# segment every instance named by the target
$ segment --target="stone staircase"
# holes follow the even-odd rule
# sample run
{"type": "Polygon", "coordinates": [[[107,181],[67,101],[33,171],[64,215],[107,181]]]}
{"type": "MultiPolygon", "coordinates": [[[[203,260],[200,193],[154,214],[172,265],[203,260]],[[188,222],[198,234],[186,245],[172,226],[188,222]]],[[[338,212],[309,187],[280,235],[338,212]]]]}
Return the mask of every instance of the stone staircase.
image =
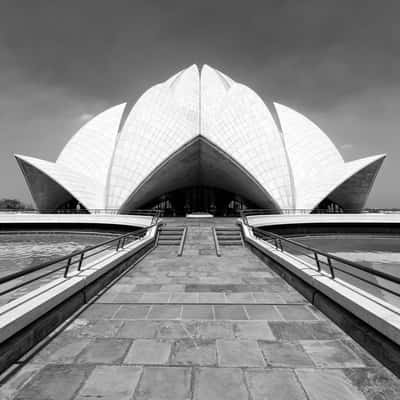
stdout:
{"type": "Polygon", "coordinates": [[[184,227],[182,226],[172,226],[170,227],[166,226],[162,226],[159,231],[159,234],[157,244],[159,246],[179,246],[181,242],[182,236],[184,231],[184,227]]]}
{"type": "Polygon", "coordinates": [[[239,227],[235,226],[226,227],[222,227],[216,226],[215,229],[218,242],[220,246],[243,246],[243,243],[241,231],[239,227]]]}

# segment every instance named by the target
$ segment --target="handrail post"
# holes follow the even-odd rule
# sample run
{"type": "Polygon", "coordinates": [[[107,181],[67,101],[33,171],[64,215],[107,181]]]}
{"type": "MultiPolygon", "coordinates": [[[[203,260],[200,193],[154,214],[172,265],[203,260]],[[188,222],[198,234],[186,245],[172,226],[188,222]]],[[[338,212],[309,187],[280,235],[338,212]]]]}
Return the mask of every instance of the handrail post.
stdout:
{"type": "Polygon", "coordinates": [[[318,253],[316,252],[314,252],[314,255],[317,267],[318,272],[322,271],[321,270],[320,262],[319,260],[318,253]]]}
{"type": "Polygon", "coordinates": [[[71,263],[71,261],[72,257],[71,256],[68,260],[64,274],[64,278],[66,278],[68,274],[71,263]]]}
{"type": "Polygon", "coordinates": [[[84,257],[84,252],[82,252],[80,256],[79,262],[77,270],[80,271],[81,269],[82,264],[84,257]]]}
{"type": "Polygon", "coordinates": [[[332,265],[331,258],[329,257],[327,257],[328,264],[330,271],[332,280],[333,279],[335,279],[335,275],[333,266],[332,265]]]}

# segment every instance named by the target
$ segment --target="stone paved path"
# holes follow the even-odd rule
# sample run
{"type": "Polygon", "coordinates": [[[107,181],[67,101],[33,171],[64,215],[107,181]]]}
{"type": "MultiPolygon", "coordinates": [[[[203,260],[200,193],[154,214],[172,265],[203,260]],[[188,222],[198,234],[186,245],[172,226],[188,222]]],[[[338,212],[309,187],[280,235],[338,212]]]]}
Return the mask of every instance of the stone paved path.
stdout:
{"type": "Polygon", "coordinates": [[[210,224],[204,223],[190,225],[183,257],[176,257],[176,248],[159,247],[100,297],[45,346],[24,362],[0,389],[0,399],[38,400],[51,399],[131,399],[262,400],[317,400],[400,399],[400,381],[325,317],[246,248],[236,247],[225,249],[222,257],[216,257],[210,224]]]}

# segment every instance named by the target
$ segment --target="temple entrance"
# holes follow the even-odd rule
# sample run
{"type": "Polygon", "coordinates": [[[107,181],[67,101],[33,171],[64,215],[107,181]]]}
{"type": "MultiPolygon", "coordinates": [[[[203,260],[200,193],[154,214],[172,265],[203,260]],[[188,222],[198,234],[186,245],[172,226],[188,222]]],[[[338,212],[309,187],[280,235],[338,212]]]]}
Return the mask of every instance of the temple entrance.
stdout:
{"type": "Polygon", "coordinates": [[[159,210],[163,216],[184,216],[189,213],[200,212],[209,213],[218,216],[231,216],[238,215],[241,210],[248,208],[256,208],[253,204],[236,194],[217,188],[202,186],[191,187],[180,189],[167,193],[148,203],[144,208],[159,210]]]}

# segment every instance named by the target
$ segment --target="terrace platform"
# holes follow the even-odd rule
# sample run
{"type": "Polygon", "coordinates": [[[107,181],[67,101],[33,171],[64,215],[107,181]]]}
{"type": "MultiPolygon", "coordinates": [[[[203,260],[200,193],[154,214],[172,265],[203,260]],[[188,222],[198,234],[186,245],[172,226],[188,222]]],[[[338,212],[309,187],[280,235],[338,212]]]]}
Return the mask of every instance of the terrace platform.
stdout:
{"type": "MultiPolygon", "coordinates": [[[[267,265],[248,249],[240,245],[223,247],[221,257],[217,257],[212,232],[213,224],[233,224],[234,220],[188,221],[188,233],[182,257],[177,257],[177,246],[159,246],[93,302],[12,367],[3,377],[0,399],[36,400],[103,399],[148,400],[152,399],[241,400],[259,399],[288,400],[332,399],[351,400],[393,399],[400,398],[400,380],[390,372],[283,280],[267,265]]],[[[186,223],[188,220],[170,219],[169,225],[186,223]]]]}

